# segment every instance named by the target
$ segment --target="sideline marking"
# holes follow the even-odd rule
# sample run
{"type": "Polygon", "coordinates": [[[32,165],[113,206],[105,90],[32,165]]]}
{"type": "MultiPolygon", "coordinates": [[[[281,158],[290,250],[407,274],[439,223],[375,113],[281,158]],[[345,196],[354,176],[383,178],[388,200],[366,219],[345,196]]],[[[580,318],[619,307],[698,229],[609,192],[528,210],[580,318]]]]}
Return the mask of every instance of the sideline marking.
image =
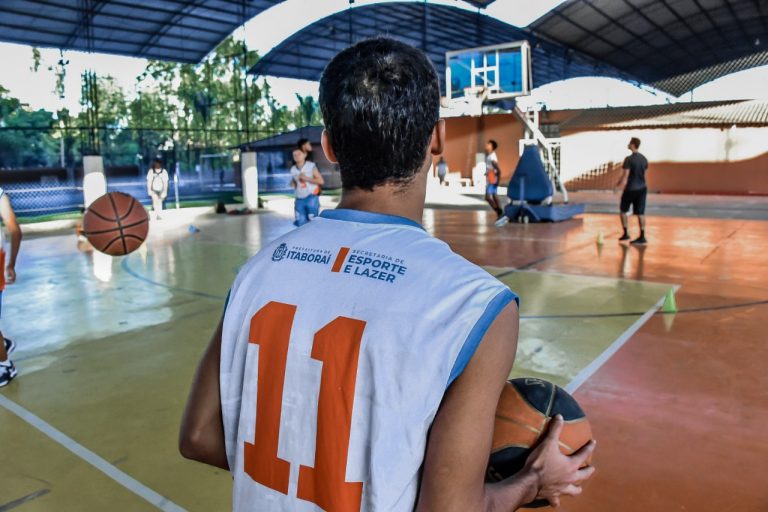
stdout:
{"type": "Polygon", "coordinates": [[[109,477],[116,482],[161,510],[169,512],[187,512],[183,508],[146,486],[100,457],[37,416],[23,407],[0,394],[0,405],[68,450],[109,477]]]}
{"type": "MultiPolygon", "coordinates": [[[[663,305],[665,297],[662,297],[652,308],[647,311],[639,318],[596,358],[588,365],[579,372],[564,389],[569,393],[573,394],[577,390],[593,375],[648,321],[663,305]]],[[[680,285],[673,286],[676,293],[679,289],[680,285]]]]}

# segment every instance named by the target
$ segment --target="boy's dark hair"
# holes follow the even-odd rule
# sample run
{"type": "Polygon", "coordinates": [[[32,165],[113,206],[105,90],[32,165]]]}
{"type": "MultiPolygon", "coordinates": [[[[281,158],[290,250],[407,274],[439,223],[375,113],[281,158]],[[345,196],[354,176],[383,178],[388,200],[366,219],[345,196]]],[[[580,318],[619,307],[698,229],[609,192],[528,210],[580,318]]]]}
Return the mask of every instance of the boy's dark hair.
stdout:
{"type": "Polygon", "coordinates": [[[634,146],[637,149],[639,149],[640,145],[641,142],[639,138],[635,137],[632,137],[630,140],[630,144],[634,146]]]}
{"type": "Polygon", "coordinates": [[[498,148],[498,144],[495,140],[491,139],[487,142],[490,143],[494,151],[498,148]]]}
{"type": "Polygon", "coordinates": [[[376,38],[360,42],[342,51],[327,66],[320,81],[319,100],[326,130],[340,166],[342,185],[345,190],[357,188],[368,190],[387,183],[406,184],[411,181],[423,165],[434,127],[439,118],[440,93],[438,76],[431,62],[420,50],[401,42],[387,38],[376,38]]]}
{"type": "Polygon", "coordinates": [[[300,149],[302,149],[304,145],[308,142],[309,142],[309,139],[305,138],[302,138],[298,140],[296,147],[300,149]]]}

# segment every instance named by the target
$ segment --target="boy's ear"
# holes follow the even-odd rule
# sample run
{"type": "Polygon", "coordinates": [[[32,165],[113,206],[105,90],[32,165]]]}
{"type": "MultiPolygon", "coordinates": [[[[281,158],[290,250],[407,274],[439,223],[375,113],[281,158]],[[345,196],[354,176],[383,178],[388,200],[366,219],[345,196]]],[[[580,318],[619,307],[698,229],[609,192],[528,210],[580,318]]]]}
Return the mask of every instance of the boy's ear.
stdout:
{"type": "Polygon", "coordinates": [[[431,142],[430,147],[430,151],[432,155],[437,156],[442,154],[444,150],[445,144],[445,119],[439,119],[435,126],[433,130],[431,142]]]}
{"type": "Polygon", "coordinates": [[[328,161],[333,164],[337,164],[338,162],[335,152],[331,144],[330,139],[326,130],[324,129],[322,133],[321,140],[321,145],[324,153],[328,161]]]}

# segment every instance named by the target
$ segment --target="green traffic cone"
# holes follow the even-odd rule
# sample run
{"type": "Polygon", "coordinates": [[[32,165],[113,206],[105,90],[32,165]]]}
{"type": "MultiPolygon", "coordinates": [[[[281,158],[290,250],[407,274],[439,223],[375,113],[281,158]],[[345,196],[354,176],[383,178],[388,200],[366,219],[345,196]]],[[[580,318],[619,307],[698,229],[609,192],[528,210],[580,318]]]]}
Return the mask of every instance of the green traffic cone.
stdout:
{"type": "Polygon", "coordinates": [[[596,242],[598,246],[600,246],[604,245],[604,236],[602,231],[599,231],[598,234],[597,240],[596,242]]]}
{"type": "Polygon", "coordinates": [[[677,313],[678,311],[677,304],[676,306],[675,292],[674,288],[670,288],[666,294],[662,307],[662,313],[677,313]]]}

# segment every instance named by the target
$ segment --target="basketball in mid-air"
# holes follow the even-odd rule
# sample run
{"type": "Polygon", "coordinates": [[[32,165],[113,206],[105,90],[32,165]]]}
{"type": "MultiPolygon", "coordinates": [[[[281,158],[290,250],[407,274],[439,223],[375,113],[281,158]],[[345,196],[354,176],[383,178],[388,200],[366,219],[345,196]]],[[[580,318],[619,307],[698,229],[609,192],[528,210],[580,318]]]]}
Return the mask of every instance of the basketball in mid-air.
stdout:
{"type": "MultiPolygon", "coordinates": [[[[558,414],[562,415],[565,421],[559,444],[562,453],[569,455],[580,449],[592,439],[591,427],[582,409],[573,397],[563,389],[550,382],[535,378],[515,378],[506,383],[497,407],[492,447],[487,473],[487,481],[492,482],[500,481],[517,473],[524,467],[527,458],[533,450],[541,436],[546,432],[549,421],[558,414]]],[[[547,506],[547,501],[537,500],[524,506],[531,508],[547,506]]]]}
{"type": "Polygon", "coordinates": [[[145,209],[136,199],[129,195],[121,192],[111,192],[95,200],[86,210],[83,220],[83,233],[95,249],[112,256],[120,256],[128,254],[139,248],[147,237],[149,226],[149,216],[145,209]]]}

